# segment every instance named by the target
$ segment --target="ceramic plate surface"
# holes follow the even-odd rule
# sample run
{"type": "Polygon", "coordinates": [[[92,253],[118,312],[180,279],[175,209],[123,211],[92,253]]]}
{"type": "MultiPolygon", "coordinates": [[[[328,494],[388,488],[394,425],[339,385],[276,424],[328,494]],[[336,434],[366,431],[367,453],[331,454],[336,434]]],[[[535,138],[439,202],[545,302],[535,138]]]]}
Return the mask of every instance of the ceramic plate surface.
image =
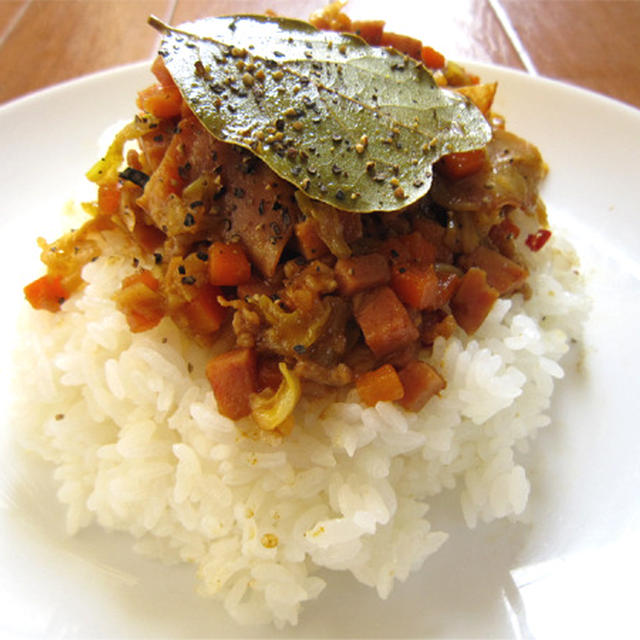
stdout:
{"type": "MultiPolygon", "coordinates": [[[[447,544],[385,602],[347,576],[323,574],[329,584],[319,599],[305,607],[298,628],[281,630],[237,628],[217,604],[196,597],[191,567],[164,566],[133,554],[129,538],[91,528],[70,539],[64,535],[62,510],[57,504],[50,470],[14,449],[8,418],[0,430],[0,633],[5,637],[240,637],[260,635],[278,637],[616,637],[637,631],[637,579],[640,568],[640,264],[640,111],[582,90],[488,65],[468,65],[486,80],[500,82],[496,110],[506,116],[508,128],[538,145],[551,169],[543,190],[552,226],[568,234],[579,252],[593,305],[584,341],[566,363],[567,375],[557,386],[552,409],[553,425],[540,435],[530,456],[532,495],[526,524],[494,523],[468,532],[452,499],[436,503],[430,519],[453,533],[447,544]]],[[[0,258],[3,277],[0,402],[9,407],[10,354],[23,285],[41,273],[35,237],[54,238],[66,223],[62,212],[69,199],[91,199],[94,191],[82,177],[100,154],[99,139],[108,126],[132,116],[136,91],[151,82],[147,64],[122,68],[74,81],[0,107],[0,138],[3,150],[0,225],[3,242],[0,258]]]]}

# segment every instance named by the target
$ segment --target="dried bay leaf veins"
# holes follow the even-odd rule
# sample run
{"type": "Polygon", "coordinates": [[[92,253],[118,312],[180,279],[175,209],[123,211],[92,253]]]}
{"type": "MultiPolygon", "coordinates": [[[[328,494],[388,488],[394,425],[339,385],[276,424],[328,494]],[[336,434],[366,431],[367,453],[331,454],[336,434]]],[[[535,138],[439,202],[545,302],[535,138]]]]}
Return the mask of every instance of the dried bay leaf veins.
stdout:
{"type": "Polygon", "coordinates": [[[276,172],[311,197],[347,211],[361,212],[398,210],[423,196],[431,185],[433,163],[444,155],[483,147],[492,137],[489,125],[480,111],[465,97],[437,86],[423,65],[394,50],[370,46],[357,36],[319,30],[302,20],[254,15],[240,15],[202,19],[176,29],[151,16],[149,23],[164,35],[159,52],[189,107],[216,138],[248,148],[276,172]]]}

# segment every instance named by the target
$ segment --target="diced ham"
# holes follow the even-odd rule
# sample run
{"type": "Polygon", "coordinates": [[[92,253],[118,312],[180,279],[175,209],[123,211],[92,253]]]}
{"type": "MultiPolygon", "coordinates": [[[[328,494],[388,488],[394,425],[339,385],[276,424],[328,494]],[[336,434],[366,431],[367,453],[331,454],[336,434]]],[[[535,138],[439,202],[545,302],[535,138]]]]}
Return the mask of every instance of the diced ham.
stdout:
{"type": "Polygon", "coordinates": [[[393,290],[402,302],[415,309],[423,310],[429,308],[436,308],[439,297],[439,282],[433,265],[410,264],[393,267],[391,278],[391,285],[393,290]]]}
{"type": "Polygon", "coordinates": [[[418,338],[419,334],[406,309],[391,288],[383,286],[370,292],[362,294],[362,298],[356,301],[354,305],[354,313],[356,320],[362,331],[365,341],[374,354],[378,357],[383,357],[408,346],[418,338]]]}
{"type": "Polygon", "coordinates": [[[266,278],[273,277],[282,252],[292,235],[294,226],[299,216],[299,211],[294,196],[294,188],[290,183],[278,177],[272,170],[250,153],[231,145],[217,141],[215,145],[216,162],[224,187],[224,192],[217,202],[226,221],[224,228],[225,240],[232,242],[240,237],[252,262],[266,278]]]}
{"type": "Polygon", "coordinates": [[[375,253],[347,258],[338,259],[334,268],[336,281],[342,295],[351,296],[362,291],[385,284],[390,280],[390,270],[386,259],[383,255],[375,253]]]}
{"type": "Polygon", "coordinates": [[[479,246],[471,253],[460,259],[460,263],[466,270],[473,266],[482,269],[486,274],[488,284],[497,290],[500,295],[510,294],[520,288],[525,282],[528,276],[528,271],[514,261],[493,250],[483,246],[479,246]]]}
{"type": "Polygon", "coordinates": [[[486,273],[480,268],[472,267],[464,275],[458,288],[450,303],[451,309],[454,317],[459,326],[469,335],[473,334],[481,325],[499,296],[498,291],[488,284],[486,273]]]}
{"type": "Polygon", "coordinates": [[[435,395],[444,389],[446,385],[444,378],[431,366],[423,361],[415,360],[400,370],[398,374],[403,386],[404,394],[399,403],[406,409],[414,412],[418,411],[435,395]]]}
{"type": "Polygon", "coordinates": [[[209,361],[206,368],[206,375],[211,385],[220,413],[233,420],[237,420],[251,414],[250,395],[257,391],[257,362],[255,350],[249,348],[237,348],[216,356],[209,361]]]}

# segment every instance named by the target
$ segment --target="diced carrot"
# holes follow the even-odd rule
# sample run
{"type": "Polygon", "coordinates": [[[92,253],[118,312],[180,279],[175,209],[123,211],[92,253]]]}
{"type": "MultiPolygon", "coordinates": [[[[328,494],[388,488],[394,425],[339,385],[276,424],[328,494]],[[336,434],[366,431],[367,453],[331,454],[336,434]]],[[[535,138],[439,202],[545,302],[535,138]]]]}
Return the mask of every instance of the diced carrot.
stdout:
{"type": "Polygon", "coordinates": [[[179,90],[174,86],[164,86],[160,84],[154,84],[138,92],[137,104],[140,109],[151,114],[157,118],[166,119],[175,117],[180,115],[182,104],[182,97],[179,90]]]}
{"type": "Polygon", "coordinates": [[[311,260],[320,257],[329,253],[328,247],[320,237],[317,231],[317,224],[312,218],[307,218],[306,220],[296,223],[294,228],[296,237],[298,241],[298,245],[301,253],[307,260],[311,260]]]}
{"type": "Polygon", "coordinates": [[[483,270],[486,274],[487,281],[489,285],[497,290],[500,295],[509,294],[521,287],[528,277],[528,271],[514,261],[493,250],[483,246],[479,246],[470,254],[460,259],[460,263],[464,268],[477,267],[483,270]]]}
{"type": "Polygon", "coordinates": [[[400,300],[411,307],[420,310],[437,307],[439,296],[438,278],[433,265],[424,265],[412,263],[394,266],[391,275],[391,287],[400,300]]]}
{"type": "Polygon", "coordinates": [[[230,244],[218,241],[213,243],[209,248],[208,252],[209,278],[211,284],[221,286],[234,286],[248,282],[251,277],[251,265],[244,251],[240,245],[236,243],[230,244]]]}
{"type": "Polygon", "coordinates": [[[478,172],[484,166],[486,154],[484,149],[478,149],[469,151],[447,154],[438,162],[438,169],[447,177],[455,180],[463,178],[478,172]]]}
{"type": "Polygon", "coordinates": [[[354,313],[356,320],[362,331],[366,343],[377,357],[382,357],[406,347],[416,340],[419,334],[406,309],[391,288],[386,285],[372,291],[364,293],[354,306],[354,313]]]}
{"type": "Polygon", "coordinates": [[[124,313],[130,329],[133,333],[146,331],[156,326],[165,315],[165,301],[159,290],[160,283],[150,271],[142,270],[122,280],[122,288],[114,296],[118,309],[124,313]]]}
{"type": "Polygon", "coordinates": [[[464,275],[458,288],[450,303],[451,309],[454,317],[459,326],[469,335],[473,334],[481,325],[489,313],[499,295],[497,290],[488,285],[486,273],[482,269],[472,266],[464,275]]]}
{"type": "Polygon", "coordinates": [[[390,281],[390,272],[387,260],[382,254],[374,253],[354,257],[337,259],[334,269],[335,276],[341,295],[350,296],[362,291],[385,284],[390,281]]]}
{"type": "Polygon", "coordinates": [[[34,309],[41,309],[53,312],[59,311],[63,302],[71,295],[61,282],[61,278],[54,275],[46,274],[24,287],[24,293],[26,298],[34,309]]]}
{"type": "Polygon", "coordinates": [[[431,69],[442,69],[445,65],[446,61],[444,56],[441,53],[429,46],[423,44],[421,51],[421,58],[424,65],[431,69]]]}
{"type": "Polygon", "coordinates": [[[419,264],[431,264],[435,261],[436,253],[436,248],[430,241],[426,239],[422,233],[418,231],[398,237],[399,239],[407,248],[411,259],[419,264]]]}
{"type": "Polygon", "coordinates": [[[356,388],[361,399],[367,406],[372,406],[381,401],[386,402],[400,400],[404,394],[404,389],[399,376],[394,367],[389,364],[385,364],[377,369],[364,373],[356,379],[356,388]]]}
{"type": "Polygon", "coordinates": [[[417,60],[421,60],[422,52],[422,41],[410,36],[384,31],[380,41],[381,46],[391,47],[402,53],[406,54],[411,57],[417,60]]]}
{"type": "Polygon", "coordinates": [[[352,32],[361,37],[369,44],[373,46],[378,46],[381,42],[385,24],[385,22],[381,20],[368,20],[364,21],[353,21],[351,27],[352,32]]]}
{"type": "Polygon", "coordinates": [[[250,395],[257,390],[257,362],[255,350],[248,348],[236,348],[214,357],[207,364],[205,373],[211,385],[220,413],[234,421],[251,414],[250,395]]]}
{"type": "Polygon", "coordinates": [[[106,215],[111,215],[119,213],[121,198],[121,185],[117,182],[112,183],[106,183],[98,186],[98,207],[101,214],[106,215]]]}
{"type": "Polygon", "coordinates": [[[416,360],[410,363],[400,370],[398,374],[404,390],[404,394],[399,403],[407,410],[416,412],[422,409],[429,400],[445,388],[446,383],[443,377],[431,366],[425,362],[416,360]]]}
{"type": "Polygon", "coordinates": [[[197,295],[189,302],[185,306],[184,312],[191,330],[198,335],[205,336],[213,334],[222,326],[227,314],[227,309],[221,306],[216,297],[221,296],[221,291],[218,287],[208,284],[204,284],[199,290],[197,295]]]}

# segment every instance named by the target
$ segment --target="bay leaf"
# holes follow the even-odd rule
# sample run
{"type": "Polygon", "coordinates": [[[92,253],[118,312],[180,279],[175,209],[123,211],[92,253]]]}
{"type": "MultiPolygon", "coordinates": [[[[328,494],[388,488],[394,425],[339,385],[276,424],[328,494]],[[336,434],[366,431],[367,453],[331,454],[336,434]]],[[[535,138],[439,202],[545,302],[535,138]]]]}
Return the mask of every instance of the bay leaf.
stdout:
{"type": "Polygon", "coordinates": [[[253,15],[239,15],[204,19],[174,29],[151,16],[149,23],[164,35],[159,52],[189,107],[215,137],[250,149],[283,178],[296,185],[310,197],[342,209],[361,212],[398,210],[423,196],[430,188],[433,163],[445,154],[483,147],[492,135],[485,117],[465,96],[438,87],[425,66],[394,50],[371,46],[355,35],[322,31],[301,20],[253,15]]]}

